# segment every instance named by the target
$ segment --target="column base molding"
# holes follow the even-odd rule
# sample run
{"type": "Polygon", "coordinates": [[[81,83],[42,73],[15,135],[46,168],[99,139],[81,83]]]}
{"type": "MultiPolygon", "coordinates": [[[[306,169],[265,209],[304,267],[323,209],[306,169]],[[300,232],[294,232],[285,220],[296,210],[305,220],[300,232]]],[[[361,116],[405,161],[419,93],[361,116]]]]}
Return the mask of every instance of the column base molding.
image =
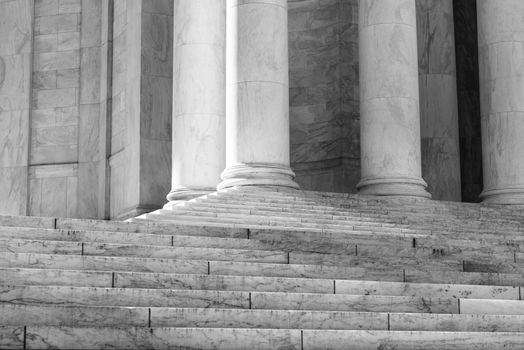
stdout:
{"type": "Polygon", "coordinates": [[[431,199],[431,194],[426,191],[427,185],[425,181],[421,178],[386,177],[382,178],[365,178],[360,181],[357,187],[359,194],[365,195],[388,196],[409,196],[426,198],[431,199]]]}
{"type": "MultiPolygon", "coordinates": [[[[215,188],[209,187],[210,188],[205,187],[201,188],[195,187],[190,188],[183,186],[177,186],[170,191],[166,198],[170,202],[177,202],[190,200],[194,198],[208,194],[215,191],[215,188]]],[[[167,203],[164,207],[164,209],[170,209],[165,207],[171,203],[167,203]]]]}
{"type": "Polygon", "coordinates": [[[217,190],[219,190],[236,186],[269,186],[286,187],[295,189],[299,189],[299,185],[294,181],[295,175],[289,166],[266,163],[240,163],[228,167],[223,171],[221,177],[223,181],[217,186],[217,190]]]}
{"type": "Polygon", "coordinates": [[[491,204],[516,205],[524,205],[524,187],[509,187],[505,188],[492,189],[484,190],[479,196],[482,201],[482,203],[491,204]]]}

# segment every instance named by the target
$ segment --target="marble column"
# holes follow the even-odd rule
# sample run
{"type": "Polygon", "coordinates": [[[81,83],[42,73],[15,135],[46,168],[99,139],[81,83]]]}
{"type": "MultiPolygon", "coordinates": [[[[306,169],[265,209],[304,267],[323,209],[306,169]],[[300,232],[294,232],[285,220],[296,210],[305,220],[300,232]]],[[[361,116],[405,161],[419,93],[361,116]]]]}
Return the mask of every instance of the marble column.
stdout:
{"type": "Polygon", "coordinates": [[[435,200],[461,201],[460,155],[455,51],[453,8],[453,0],[417,0],[417,23],[419,66],[420,103],[421,125],[422,157],[422,174],[428,185],[428,190],[435,200]]]}
{"type": "Polygon", "coordinates": [[[478,0],[477,4],[481,116],[484,188],[481,197],[484,202],[503,204],[524,204],[524,14],[524,0],[478,0]]]}
{"type": "Polygon", "coordinates": [[[244,185],[256,185],[279,186],[299,188],[293,180],[295,175],[290,168],[289,141],[289,98],[287,0],[229,0],[227,7],[226,104],[227,125],[226,130],[226,168],[222,174],[223,181],[219,184],[218,189],[244,185]]]}
{"type": "Polygon", "coordinates": [[[418,72],[416,21],[416,9],[415,0],[359,0],[360,108],[361,112],[361,180],[357,186],[359,193],[369,195],[391,195],[425,197],[431,197],[425,189],[427,185],[421,176],[421,155],[418,72]]]}
{"type": "Polygon", "coordinates": [[[225,166],[225,16],[226,0],[179,0],[175,2],[174,17],[174,51],[172,151],[172,188],[167,198],[170,202],[190,199],[214,191],[220,180],[220,174],[225,166]]]}

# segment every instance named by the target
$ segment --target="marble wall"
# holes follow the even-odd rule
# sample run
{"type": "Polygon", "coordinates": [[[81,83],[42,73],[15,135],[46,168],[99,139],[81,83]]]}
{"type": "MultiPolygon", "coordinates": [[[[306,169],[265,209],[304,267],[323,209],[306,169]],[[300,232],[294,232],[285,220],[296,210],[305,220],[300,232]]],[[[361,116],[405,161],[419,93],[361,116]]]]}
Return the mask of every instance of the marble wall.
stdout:
{"type": "Polygon", "coordinates": [[[416,0],[418,50],[421,135],[422,175],[428,186],[428,190],[435,200],[461,201],[460,159],[456,75],[453,0],[416,0]]]}
{"type": "MultiPolygon", "coordinates": [[[[0,149],[0,214],[22,214],[104,218],[123,218],[161,207],[170,188],[173,30],[173,0],[0,0],[0,149]]],[[[291,165],[302,189],[353,193],[360,178],[359,88],[358,65],[358,0],[288,0],[291,165]]],[[[464,201],[477,201],[482,185],[475,0],[453,0],[456,43],[458,103],[460,130],[462,195],[464,201]]],[[[432,4],[440,0],[423,0],[432,4]]]]}
{"type": "Polygon", "coordinates": [[[291,165],[297,176],[296,180],[303,189],[342,192],[354,192],[360,176],[358,69],[358,0],[289,0],[289,50],[291,165]]]}
{"type": "Polygon", "coordinates": [[[33,0],[2,0],[0,4],[0,142],[0,213],[7,215],[26,215],[27,211],[29,135],[29,117],[31,106],[31,78],[32,44],[33,0]]]}
{"type": "Polygon", "coordinates": [[[77,216],[80,106],[80,45],[81,23],[81,0],[72,1],[38,0],[35,4],[34,14],[35,18],[33,51],[32,106],[30,123],[29,174],[29,215],[42,216],[60,215],[65,216],[77,216]]]}
{"type": "Polygon", "coordinates": [[[112,110],[110,156],[109,160],[111,180],[110,187],[110,217],[115,218],[122,218],[136,215],[159,208],[166,202],[165,197],[170,188],[171,172],[171,121],[172,99],[173,2],[169,0],[149,0],[137,1],[115,0],[114,5],[113,34],[113,45],[112,110]]]}
{"type": "Polygon", "coordinates": [[[456,44],[457,86],[458,99],[461,163],[462,200],[466,202],[479,202],[479,195],[482,190],[483,182],[482,159],[482,150],[480,118],[479,76],[477,32],[477,18],[476,1],[466,0],[453,0],[456,44]]]}

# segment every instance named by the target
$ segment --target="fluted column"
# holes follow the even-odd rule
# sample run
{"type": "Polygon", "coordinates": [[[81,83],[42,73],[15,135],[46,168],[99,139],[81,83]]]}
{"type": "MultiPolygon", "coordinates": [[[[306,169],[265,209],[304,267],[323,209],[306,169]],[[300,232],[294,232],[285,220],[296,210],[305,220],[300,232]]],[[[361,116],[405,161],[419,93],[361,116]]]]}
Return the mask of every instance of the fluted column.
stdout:
{"type": "Polygon", "coordinates": [[[214,191],[220,180],[220,174],[225,165],[225,18],[226,0],[176,0],[174,12],[174,65],[173,83],[172,168],[172,188],[167,198],[170,202],[190,199],[214,191]]]}
{"type": "Polygon", "coordinates": [[[430,197],[421,175],[420,129],[416,19],[416,9],[415,0],[360,0],[359,7],[360,97],[361,119],[361,165],[362,176],[358,188],[360,194],[430,197]]]}
{"type": "Polygon", "coordinates": [[[484,202],[504,204],[524,204],[524,0],[478,0],[477,3],[481,116],[484,190],[481,195],[484,202]]]}
{"type": "Polygon", "coordinates": [[[289,102],[287,0],[227,0],[227,45],[226,64],[227,68],[226,107],[227,122],[226,133],[226,168],[223,172],[219,189],[235,186],[253,185],[281,186],[299,188],[293,180],[294,174],[289,167],[289,102]]]}
{"type": "Polygon", "coordinates": [[[453,0],[416,0],[417,12],[420,100],[422,155],[422,176],[428,184],[428,189],[435,200],[461,201],[461,188],[459,132],[457,90],[453,10],[453,0]]]}

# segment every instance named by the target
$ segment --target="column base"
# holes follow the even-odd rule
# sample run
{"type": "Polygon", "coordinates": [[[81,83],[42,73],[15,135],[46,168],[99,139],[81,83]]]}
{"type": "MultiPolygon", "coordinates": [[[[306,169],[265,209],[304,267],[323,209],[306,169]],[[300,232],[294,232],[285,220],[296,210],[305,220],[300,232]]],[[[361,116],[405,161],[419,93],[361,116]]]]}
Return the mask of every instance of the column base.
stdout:
{"type": "Polygon", "coordinates": [[[170,206],[174,204],[173,202],[177,203],[183,201],[187,201],[195,198],[201,196],[206,195],[216,190],[213,188],[190,188],[182,186],[179,186],[172,189],[166,197],[169,202],[164,205],[164,209],[170,209],[170,206]]]}
{"type": "Polygon", "coordinates": [[[365,178],[360,181],[357,187],[359,194],[365,195],[388,196],[409,196],[426,198],[431,199],[431,194],[426,191],[427,185],[423,179],[419,178],[403,178],[385,177],[383,178],[365,178]]]}
{"type": "Polygon", "coordinates": [[[490,204],[515,205],[524,205],[524,187],[516,187],[512,188],[510,187],[508,188],[492,189],[484,190],[479,196],[483,203],[490,204]]]}
{"type": "Polygon", "coordinates": [[[299,189],[298,184],[294,181],[295,175],[293,171],[288,166],[266,163],[251,163],[247,164],[241,163],[226,168],[221,175],[223,181],[216,187],[219,190],[236,186],[268,186],[287,187],[295,189],[299,189]]]}

